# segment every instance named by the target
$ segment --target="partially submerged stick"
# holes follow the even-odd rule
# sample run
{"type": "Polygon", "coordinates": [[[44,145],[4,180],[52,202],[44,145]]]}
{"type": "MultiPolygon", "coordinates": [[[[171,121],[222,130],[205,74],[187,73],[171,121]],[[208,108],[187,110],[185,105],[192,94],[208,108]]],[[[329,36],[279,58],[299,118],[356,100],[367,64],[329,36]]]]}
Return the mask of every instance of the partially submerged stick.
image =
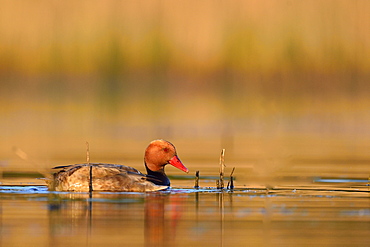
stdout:
{"type": "Polygon", "coordinates": [[[233,175],[235,168],[234,166],[230,174],[230,181],[228,183],[227,188],[229,189],[233,189],[234,187],[233,179],[234,181],[233,175]]]}
{"type": "Polygon", "coordinates": [[[225,149],[222,149],[220,157],[220,177],[219,181],[217,185],[217,188],[222,189],[224,188],[224,169],[225,165],[224,163],[225,149]]]}
{"type": "Polygon", "coordinates": [[[90,165],[90,157],[89,148],[89,144],[86,140],[86,159],[89,166],[89,192],[91,193],[93,191],[92,180],[92,165],[90,165]]]}
{"type": "Polygon", "coordinates": [[[45,177],[46,181],[50,181],[52,179],[52,175],[50,173],[48,169],[44,168],[40,165],[40,162],[36,161],[22,150],[21,149],[17,147],[13,147],[13,151],[18,157],[32,165],[34,169],[45,177]]]}
{"type": "Polygon", "coordinates": [[[194,188],[198,189],[199,187],[199,171],[196,171],[195,178],[195,184],[194,188]]]}

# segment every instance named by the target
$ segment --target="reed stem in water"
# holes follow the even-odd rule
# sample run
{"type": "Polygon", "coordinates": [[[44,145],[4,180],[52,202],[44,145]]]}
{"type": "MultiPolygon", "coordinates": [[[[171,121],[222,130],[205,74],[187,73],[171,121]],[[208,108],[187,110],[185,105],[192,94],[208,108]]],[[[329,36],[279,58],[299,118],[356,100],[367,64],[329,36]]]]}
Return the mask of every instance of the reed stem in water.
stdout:
{"type": "Polygon", "coordinates": [[[195,178],[195,184],[194,188],[198,189],[199,187],[199,171],[196,171],[195,178]]]}
{"type": "Polygon", "coordinates": [[[220,178],[219,183],[217,187],[220,189],[223,189],[224,187],[224,169],[225,165],[224,163],[225,149],[222,149],[220,157],[220,178]]]}
{"type": "Polygon", "coordinates": [[[89,148],[89,144],[86,140],[86,156],[87,162],[89,166],[89,192],[90,194],[93,190],[92,181],[92,165],[90,165],[90,157],[89,148]]]}

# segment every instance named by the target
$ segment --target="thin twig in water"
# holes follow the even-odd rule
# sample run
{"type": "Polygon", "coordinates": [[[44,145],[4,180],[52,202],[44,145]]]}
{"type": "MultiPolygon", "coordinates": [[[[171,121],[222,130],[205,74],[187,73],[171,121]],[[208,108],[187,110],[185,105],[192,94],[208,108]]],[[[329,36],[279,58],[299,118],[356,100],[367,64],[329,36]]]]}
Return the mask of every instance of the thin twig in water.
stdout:
{"type": "Polygon", "coordinates": [[[198,189],[199,187],[199,171],[196,171],[195,180],[195,184],[194,188],[198,189]]]}
{"type": "Polygon", "coordinates": [[[87,162],[89,166],[89,192],[91,193],[93,191],[92,180],[92,165],[90,165],[90,157],[89,148],[89,144],[86,140],[86,156],[87,162]]]}
{"type": "Polygon", "coordinates": [[[90,157],[89,148],[89,144],[86,140],[86,160],[89,165],[90,163],[90,157]]]}
{"type": "Polygon", "coordinates": [[[52,179],[52,175],[50,174],[49,169],[42,167],[41,162],[35,160],[24,152],[24,151],[17,147],[13,147],[13,151],[18,157],[32,165],[36,171],[44,176],[46,180],[48,180],[52,179]]]}
{"type": "Polygon", "coordinates": [[[234,178],[233,180],[233,175],[235,168],[234,166],[230,175],[230,181],[229,182],[230,186],[229,187],[228,185],[229,189],[233,189],[234,187],[234,182],[233,184],[234,178]]]}
{"type": "Polygon", "coordinates": [[[234,172],[235,168],[234,166],[230,174],[230,178],[227,185],[227,189],[233,189],[234,187],[233,180],[233,176],[232,176],[234,172]]]}
{"type": "Polygon", "coordinates": [[[224,169],[225,165],[224,163],[225,149],[222,149],[220,157],[220,178],[218,186],[219,189],[223,189],[224,187],[224,169]]]}
{"type": "Polygon", "coordinates": [[[235,168],[234,166],[230,174],[230,177],[233,176],[234,170],[235,172],[235,168]]]}

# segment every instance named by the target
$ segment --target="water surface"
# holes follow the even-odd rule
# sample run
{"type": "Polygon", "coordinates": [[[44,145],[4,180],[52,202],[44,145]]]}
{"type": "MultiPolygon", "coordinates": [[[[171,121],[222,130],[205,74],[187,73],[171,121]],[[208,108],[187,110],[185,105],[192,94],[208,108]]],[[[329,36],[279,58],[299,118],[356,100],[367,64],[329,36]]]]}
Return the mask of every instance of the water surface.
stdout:
{"type": "Polygon", "coordinates": [[[181,184],[181,187],[174,187],[168,191],[144,193],[103,192],[83,193],[49,192],[44,185],[8,181],[7,185],[0,185],[0,242],[1,246],[39,246],[254,246],[370,246],[370,199],[369,187],[366,180],[355,181],[323,179],[317,178],[311,185],[263,187],[238,187],[232,190],[228,189],[220,190],[210,186],[194,189],[192,180],[173,180],[173,184],[181,184]]]}

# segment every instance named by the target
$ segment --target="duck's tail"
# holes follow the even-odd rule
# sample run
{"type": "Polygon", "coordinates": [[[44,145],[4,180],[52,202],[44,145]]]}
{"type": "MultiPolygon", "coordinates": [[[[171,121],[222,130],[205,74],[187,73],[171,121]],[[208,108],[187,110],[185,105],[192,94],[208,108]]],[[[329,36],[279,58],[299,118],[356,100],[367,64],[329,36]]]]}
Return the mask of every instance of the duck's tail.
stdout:
{"type": "Polygon", "coordinates": [[[39,163],[35,161],[35,160],[22,150],[18,147],[13,147],[13,151],[17,156],[31,165],[35,170],[37,172],[43,175],[44,177],[45,182],[48,183],[52,180],[52,175],[47,169],[43,168],[41,168],[39,163]]]}

